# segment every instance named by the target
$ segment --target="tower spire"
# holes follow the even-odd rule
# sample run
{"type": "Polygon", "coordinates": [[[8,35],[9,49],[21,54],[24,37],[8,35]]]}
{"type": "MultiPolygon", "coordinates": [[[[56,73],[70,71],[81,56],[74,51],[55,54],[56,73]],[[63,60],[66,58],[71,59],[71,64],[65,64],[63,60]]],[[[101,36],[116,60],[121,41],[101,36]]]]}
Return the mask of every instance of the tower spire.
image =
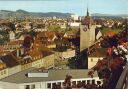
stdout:
{"type": "Polygon", "coordinates": [[[88,5],[87,7],[87,16],[89,16],[88,5]]]}
{"type": "Polygon", "coordinates": [[[87,11],[86,15],[89,16],[89,1],[87,0],[87,11]]]}

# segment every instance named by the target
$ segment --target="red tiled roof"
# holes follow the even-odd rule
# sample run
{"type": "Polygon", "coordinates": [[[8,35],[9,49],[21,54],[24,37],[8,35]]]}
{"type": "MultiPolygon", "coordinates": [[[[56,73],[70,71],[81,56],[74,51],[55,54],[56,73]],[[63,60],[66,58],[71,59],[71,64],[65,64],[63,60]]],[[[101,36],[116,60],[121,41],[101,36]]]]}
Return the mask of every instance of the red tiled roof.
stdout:
{"type": "Polygon", "coordinates": [[[38,45],[34,44],[33,48],[30,49],[29,54],[32,58],[35,57],[39,57],[40,56],[44,57],[48,55],[52,54],[51,50],[45,47],[42,46],[44,45],[36,44],[38,45]]]}

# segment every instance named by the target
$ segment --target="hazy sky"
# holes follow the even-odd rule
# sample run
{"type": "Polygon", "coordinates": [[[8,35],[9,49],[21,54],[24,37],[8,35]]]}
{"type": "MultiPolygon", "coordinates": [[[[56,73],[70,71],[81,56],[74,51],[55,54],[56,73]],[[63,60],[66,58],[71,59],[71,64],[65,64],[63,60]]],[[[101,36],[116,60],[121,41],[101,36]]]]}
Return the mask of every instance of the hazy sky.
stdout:
{"type": "Polygon", "coordinates": [[[90,13],[94,13],[111,14],[128,14],[128,0],[87,0],[89,1],[85,0],[0,0],[0,10],[11,10],[15,11],[16,10],[21,9],[32,12],[57,12],[70,13],[74,13],[78,15],[86,15],[87,1],[89,4],[89,9],[90,13]]]}

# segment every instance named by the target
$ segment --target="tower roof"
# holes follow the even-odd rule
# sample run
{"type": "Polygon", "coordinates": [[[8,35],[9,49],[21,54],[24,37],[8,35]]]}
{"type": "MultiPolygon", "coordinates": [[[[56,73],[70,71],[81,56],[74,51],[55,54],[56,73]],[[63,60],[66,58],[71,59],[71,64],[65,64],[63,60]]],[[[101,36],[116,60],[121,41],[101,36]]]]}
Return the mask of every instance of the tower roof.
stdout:
{"type": "Polygon", "coordinates": [[[89,16],[88,6],[87,9],[87,16],[89,16]]]}

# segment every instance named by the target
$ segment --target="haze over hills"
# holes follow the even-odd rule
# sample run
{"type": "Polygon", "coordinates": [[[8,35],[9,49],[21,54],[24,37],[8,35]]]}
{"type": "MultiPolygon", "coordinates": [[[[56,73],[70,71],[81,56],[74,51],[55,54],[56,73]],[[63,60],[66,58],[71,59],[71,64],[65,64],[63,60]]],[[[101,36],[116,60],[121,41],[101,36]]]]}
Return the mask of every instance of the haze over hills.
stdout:
{"type": "MultiPolygon", "coordinates": [[[[23,10],[20,9],[16,11],[2,10],[0,10],[0,18],[4,19],[11,18],[16,18],[14,17],[19,18],[32,17],[32,18],[43,17],[54,17],[55,16],[61,18],[69,18],[71,15],[71,13],[67,13],[53,12],[49,12],[45,13],[41,12],[30,12],[23,10]]],[[[128,16],[128,14],[121,14],[117,15],[107,14],[93,13],[95,14],[91,14],[91,16],[96,17],[112,17],[110,18],[118,17],[122,17],[127,18],[128,16]]]]}
{"type": "Polygon", "coordinates": [[[96,17],[116,17],[114,18],[118,17],[121,18],[119,17],[128,18],[128,14],[114,14],[116,15],[112,14],[102,14],[98,13],[94,13],[92,14],[91,15],[91,16],[96,17]]]}
{"type": "Polygon", "coordinates": [[[0,18],[4,19],[9,18],[16,18],[14,17],[18,18],[31,17],[35,18],[34,17],[36,18],[37,17],[54,17],[55,16],[61,18],[67,18],[71,16],[71,14],[70,13],[66,13],[54,12],[49,12],[45,13],[39,12],[28,12],[24,10],[20,10],[22,9],[15,11],[1,10],[0,11],[0,18]]]}

